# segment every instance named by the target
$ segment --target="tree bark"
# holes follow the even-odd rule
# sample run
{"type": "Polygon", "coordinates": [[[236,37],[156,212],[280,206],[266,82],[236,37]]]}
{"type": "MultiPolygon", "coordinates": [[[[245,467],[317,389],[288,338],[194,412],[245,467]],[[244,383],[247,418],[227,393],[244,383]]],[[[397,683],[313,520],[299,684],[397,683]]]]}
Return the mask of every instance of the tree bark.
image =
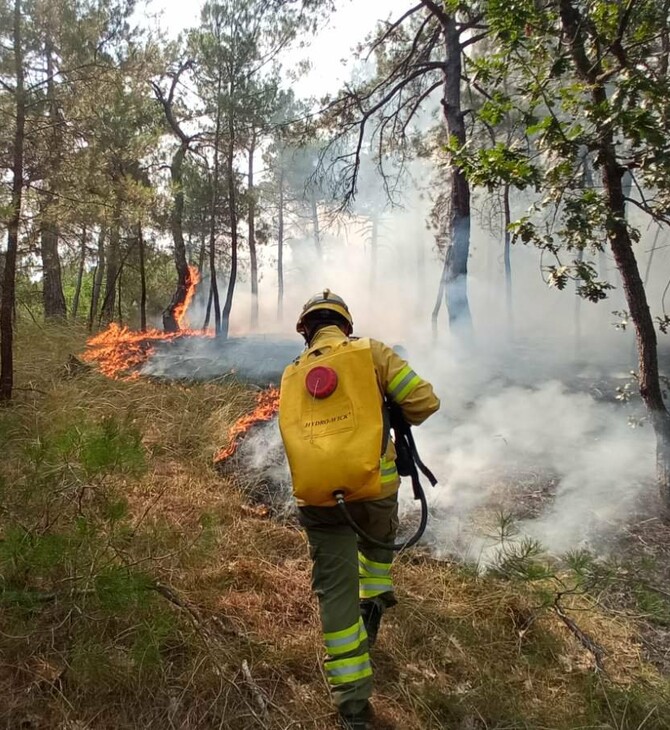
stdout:
{"type": "Polygon", "coordinates": [[[255,200],[254,177],[254,157],[256,141],[255,134],[252,135],[249,151],[248,170],[248,192],[249,198],[248,221],[248,240],[250,256],[251,298],[251,314],[250,323],[252,331],[258,328],[259,317],[259,307],[258,266],[255,231],[255,200]]]}
{"type": "Polygon", "coordinates": [[[25,98],[21,16],[21,0],[15,0],[13,18],[14,69],[16,85],[14,94],[15,100],[15,126],[13,139],[12,166],[11,212],[7,224],[7,248],[4,267],[2,292],[0,304],[0,401],[7,401],[11,399],[14,379],[13,358],[13,322],[15,299],[15,284],[19,229],[21,217],[25,131],[25,98]]]}
{"type": "Polygon", "coordinates": [[[41,232],[40,236],[43,279],[43,301],[45,320],[65,320],[67,315],[65,298],[63,293],[61,269],[58,249],[59,237],[59,228],[56,222],[52,219],[54,203],[54,180],[60,167],[61,148],[59,122],[60,118],[55,91],[53,53],[50,40],[47,40],[45,47],[47,82],[46,81],[47,97],[49,110],[48,117],[51,128],[50,137],[50,160],[46,183],[46,192],[41,212],[41,232]]]}
{"type": "MultiPolygon", "coordinates": [[[[470,334],[472,326],[467,290],[467,280],[470,237],[470,188],[464,171],[456,165],[452,165],[451,180],[450,241],[449,252],[445,259],[444,270],[442,278],[451,329],[470,334]]],[[[462,52],[458,26],[454,16],[445,14],[441,21],[444,36],[445,52],[445,68],[442,106],[448,134],[460,147],[466,144],[466,132],[461,102],[462,52]]]]}
{"type": "Polygon", "coordinates": [[[506,304],[508,329],[511,335],[514,328],[513,299],[512,280],[511,257],[511,234],[510,230],[511,220],[510,191],[510,184],[505,184],[503,191],[503,214],[504,236],[504,261],[506,304]]]}
{"type": "MultiPolygon", "coordinates": [[[[179,330],[179,324],[176,320],[175,311],[185,300],[190,282],[190,276],[183,232],[184,193],[183,188],[183,164],[194,138],[183,131],[174,113],[174,94],[183,73],[192,66],[192,61],[186,60],[177,70],[172,77],[170,88],[166,96],[159,84],[153,83],[154,92],[163,109],[167,122],[180,144],[173,157],[170,169],[173,194],[173,204],[170,216],[170,224],[174,247],[174,257],[177,274],[177,286],[170,303],[163,313],[163,326],[166,332],[175,332],[179,330]]],[[[202,271],[202,263],[198,270],[202,271]]]]}
{"type": "Polygon", "coordinates": [[[231,75],[229,100],[230,106],[228,113],[228,145],[227,160],[228,200],[231,231],[231,263],[230,274],[224,306],[222,312],[220,334],[225,340],[228,336],[231,311],[237,275],[238,257],[237,208],[234,159],[235,155],[235,131],[234,108],[234,96],[235,90],[231,75]]]}
{"type": "Polygon", "coordinates": [[[140,295],[140,328],[144,333],[147,329],[146,307],[147,299],[146,273],[145,264],[145,247],[143,235],[142,226],[140,222],[137,223],[137,235],[139,259],[140,277],[141,290],[140,295]]]}
{"type": "Polygon", "coordinates": [[[123,326],[122,296],[122,280],[121,271],[119,271],[118,282],[118,287],[117,285],[118,293],[117,299],[118,309],[118,322],[120,326],[123,326]]]}
{"type": "MultiPolygon", "coordinates": [[[[579,286],[579,280],[575,284],[575,303],[573,316],[574,318],[575,354],[579,356],[581,352],[582,342],[582,322],[581,318],[582,312],[582,299],[578,292],[579,286]]],[[[584,259],[584,251],[581,247],[577,252],[577,261],[581,264],[584,259]]]]}
{"type": "Polygon", "coordinates": [[[98,240],[97,262],[94,274],[88,325],[89,331],[92,331],[95,321],[97,320],[100,296],[105,269],[105,243],[107,232],[107,228],[103,225],[100,230],[98,240]]]}
{"type": "MultiPolygon", "coordinates": [[[[63,292],[61,270],[58,250],[59,230],[56,224],[43,219],[41,227],[40,244],[43,277],[42,281],[43,287],[43,301],[45,320],[66,320],[66,305],[63,292]]],[[[48,216],[48,205],[43,208],[43,216],[48,216]]]]}
{"type": "Polygon", "coordinates": [[[213,292],[211,278],[206,309],[205,317],[202,328],[205,333],[208,329],[211,315],[211,311],[213,296],[213,292]]]}
{"type": "Polygon", "coordinates": [[[73,322],[75,322],[77,317],[82,286],[87,252],[87,229],[85,225],[82,230],[82,234],[80,254],[76,283],[72,306],[71,317],[73,322]]]}
{"type": "MultiPolygon", "coordinates": [[[[219,335],[221,331],[221,313],[216,275],[216,253],[215,249],[216,237],[216,213],[217,209],[220,167],[219,156],[219,150],[221,134],[221,73],[219,73],[217,91],[217,108],[214,147],[214,160],[211,201],[210,206],[210,228],[209,251],[210,277],[210,291],[215,317],[215,334],[219,335]]],[[[210,308],[208,305],[208,311],[204,328],[209,327],[209,312],[210,308]]]]}
{"type": "Polygon", "coordinates": [[[108,324],[114,319],[114,314],[117,280],[119,275],[120,259],[120,202],[117,197],[114,213],[114,218],[110,234],[110,240],[106,260],[106,267],[105,291],[100,318],[101,323],[108,324]]]}
{"type": "Polygon", "coordinates": [[[190,143],[190,138],[182,140],[179,148],[173,157],[170,169],[173,193],[173,204],[170,219],[170,224],[173,240],[175,265],[177,272],[177,287],[168,306],[163,313],[163,327],[166,332],[179,332],[179,325],[175,317],[175,309],[184,302],[188,288],[189,272],[183,230],[184,195],[183,188],[183,165],[190,143]]]}

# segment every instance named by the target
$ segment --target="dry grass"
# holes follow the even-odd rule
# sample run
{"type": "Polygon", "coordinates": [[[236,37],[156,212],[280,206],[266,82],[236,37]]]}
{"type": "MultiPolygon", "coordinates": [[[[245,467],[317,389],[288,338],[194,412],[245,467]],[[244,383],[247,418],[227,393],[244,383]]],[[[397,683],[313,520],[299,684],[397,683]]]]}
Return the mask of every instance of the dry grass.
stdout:
{"type": "MultiPolygon", "coordinates": [[[[310,566],[303,536],[295,527],[275,523],[243,501],[235,483],[222,478],[212,467],[212,455],[227,442],[228,427],[255,402],[252,394],[235,385],[168,385],[143,381],[112,382],[94,373],[64,378],[63,363],[83,347],[85,333],[51,329],[47,333],[28,328],[19,332],[17,402],[0,413],[0,444],[3,448],[2,481],[0,592],[0,721],[10,728],[311,728],[334,728],[323,672],[317,609],[309,588],[310,566]],[[98,426],[115,422],[121,434],[136,434],[144,463],[136,465],[133,441],[121,440],[119,462],[98,471],[82,470],[82,452],[67,447],[73,433],[96,439],[98,426]],[[241,670],[246,659],[255,685],[250,687],[241,670]],[[267,712],[258,707],[259,691],[266,698],[267,712]],[[9,547],[16,539],[21,551],[12,557],[9,547]]],[[[606,677],[594,672],[592,658],[554,614],[538,611],[537,594],[526,585],[470,573],[465,567],[441,563],[416,554],[401,556],[395,568],[401,603],[388,617],[375,650],[377,701],[386,726],[412,730],[439,728],[647,728],[670,728],[669,682],[643,661],[632,624],[624,617],[607,615],[581,597],[565,604],[577,622],[606,648],[606,677]]]]}

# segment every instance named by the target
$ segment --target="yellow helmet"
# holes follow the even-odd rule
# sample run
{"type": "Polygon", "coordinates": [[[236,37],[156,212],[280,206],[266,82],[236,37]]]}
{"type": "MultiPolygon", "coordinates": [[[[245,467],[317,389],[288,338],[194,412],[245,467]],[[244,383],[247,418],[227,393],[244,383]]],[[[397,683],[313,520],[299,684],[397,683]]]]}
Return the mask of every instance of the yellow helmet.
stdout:
{"type": "Polygon", "coordinates": [[[297,332],[304,336],[306,332],[304,320],[306,316],[314,312],[328,310],[340,315],[349,325],[350,331],[353,330],[353,319],[347,306],[343,299],[329,290],[325,289],[308,300],[304,306],[297,322],[296,328],[297,332]]]}

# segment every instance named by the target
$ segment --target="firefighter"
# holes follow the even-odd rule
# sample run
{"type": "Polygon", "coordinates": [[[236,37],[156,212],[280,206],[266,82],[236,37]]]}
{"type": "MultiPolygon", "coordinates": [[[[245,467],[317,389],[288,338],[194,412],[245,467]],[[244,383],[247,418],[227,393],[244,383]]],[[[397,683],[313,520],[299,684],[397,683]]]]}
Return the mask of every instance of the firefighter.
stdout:
{"type": "Polygon", "coordinates": [[[345,492],[348,511],[361,528],[375,540],[393,543],[398,525],[397,493],[400,481],[395,465],[395,452],[384,411],[385,398],[399,405],[408,424],[418,425],[440,408],[431,385],[416,374],[398,354],[380,341],[352,338],[353,320],[345,301],[328,289],[311,298],[304,306],[297,323],[297,331],[306,339],[306,351],[286,369],[282,381],[279,415],[281,433],[287,453],[301,523],[307,533],[313,565],[312,587],[318,598],[326,654],[325,671],[343,729],[360,730],[370,727],[372,678],[369,649],[375,642],[383,613],[397,603],[391,573],[392,551],[366,544],[345,521],[332,496],[335,489],[345,492]]]}

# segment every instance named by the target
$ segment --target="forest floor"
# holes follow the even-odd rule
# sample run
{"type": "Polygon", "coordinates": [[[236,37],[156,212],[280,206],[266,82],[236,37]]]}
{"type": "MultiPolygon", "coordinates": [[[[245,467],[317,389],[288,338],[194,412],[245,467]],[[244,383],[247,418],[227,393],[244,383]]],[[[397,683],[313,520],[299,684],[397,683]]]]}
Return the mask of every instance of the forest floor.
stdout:
{"type": "MultiPolygon", "coordinates": [[[[255,403],[253,393],[237,384],[181,384],[109,380],[94,371],[66,367],[69,355],[83,350],[85,333],[21,325],[17,345],[17,388],[15,401],[0,413],[0,727],[25,729],[190,728],[272,729],[336,727],[323,670],[318,613],[310,588],[310,563],[303,534],[290,522],[274,521],[268,511],[246,501],[242,474],[223,476],[212,466],[212,456],[226,443],[229,426],[255,403]]],[[[670,728],[670,683],[666,640],[670,625],[667,527],[653,523],[641,505],[640,517],[621,538],[621,560],[604,562],[582,553],[565,565],[518,545],[485,572],[458,561],[437,561],[418,551],[400,556],[394,569],[401,604],[389,614],[373,653],[378,728],[486,730],[596,728],[617,730],[670,728]]]]}

